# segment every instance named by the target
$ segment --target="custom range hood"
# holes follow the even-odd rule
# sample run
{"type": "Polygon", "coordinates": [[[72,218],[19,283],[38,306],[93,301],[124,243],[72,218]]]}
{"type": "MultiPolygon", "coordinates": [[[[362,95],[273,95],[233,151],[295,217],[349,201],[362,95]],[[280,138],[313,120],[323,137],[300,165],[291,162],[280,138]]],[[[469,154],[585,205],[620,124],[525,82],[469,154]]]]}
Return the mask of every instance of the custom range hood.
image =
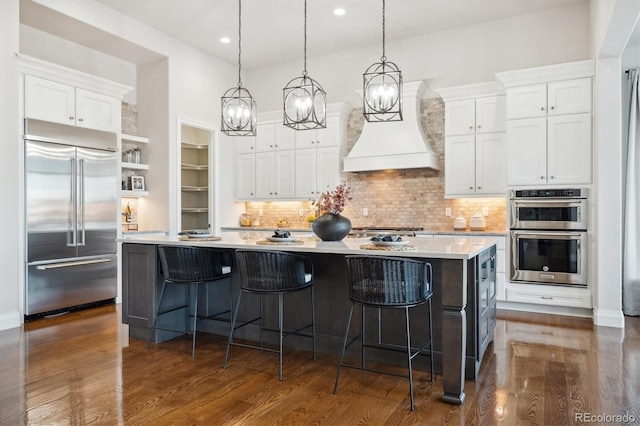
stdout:
{"type": "Polygon", "coordinates": [[[417,81],[403,83],[403,121],[385,122],[365,122],[363,130],[359,138],[344,161],[344,172],[353,172],[383,170],[388,169],[406,169],[425,168],[438,169],[437,157],[426,140],[420,121],[420,98],[426,89],[424,81],[417,81]]]}

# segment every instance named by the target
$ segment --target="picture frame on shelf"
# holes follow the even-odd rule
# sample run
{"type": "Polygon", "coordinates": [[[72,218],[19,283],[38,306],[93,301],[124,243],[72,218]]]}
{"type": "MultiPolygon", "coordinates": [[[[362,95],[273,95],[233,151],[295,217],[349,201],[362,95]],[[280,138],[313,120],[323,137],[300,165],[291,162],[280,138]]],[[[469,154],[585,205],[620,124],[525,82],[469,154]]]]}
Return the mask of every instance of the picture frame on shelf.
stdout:
{"type": "Polygon", "coordinates": [[[144,176],[131,176],[130,179],[130,187],[132,191],[145,191],[145,185],[144,176]]]}

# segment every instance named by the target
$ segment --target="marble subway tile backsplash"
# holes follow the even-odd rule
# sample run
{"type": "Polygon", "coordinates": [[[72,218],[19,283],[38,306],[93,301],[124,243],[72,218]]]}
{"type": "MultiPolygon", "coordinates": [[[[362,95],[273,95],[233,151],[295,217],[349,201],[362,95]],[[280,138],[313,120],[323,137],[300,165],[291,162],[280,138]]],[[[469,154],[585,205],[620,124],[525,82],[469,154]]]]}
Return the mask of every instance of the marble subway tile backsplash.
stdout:
{"type": "MultiPolygon", "coordinates": [[[[472,216],[477,213],[482,213],[483,206],[489,209],[489,214],[486,218],[487,230],[501,232],[506,231],[506,197],[494,198],[476,198],[444,199],[444,103],[441,98],[430,98],[421,100],[421,121],[426,137],[438,158],[439,170],[421,169],[392,170],[352,173],[347,173],[347,180],[353,191],[353,199],[344,211],[344,215],[350,219],[353,226],[409,226],[422,227],[426,230],[439,231],[453,230],[453,220],[460,215],[466,219],[468,225],[472,216]],[[445,217],[445,208],[451,208],[451,217],[445,217]],[[368,209],[368,217],[362,214],[363,208],[368,209]]],[[[288,219],[292,227],[308,227],[305,217],[299,217],[299,209],[309,209],[309,202],[246,202],[247,213],[257,216],[260,208],[264,211],[260,226],[273,226],[280,217],[288,219]]],[[[347,148],[349,152],[361,133],[364,123],[361,109],[354,109],[349,116],[347,132],[347,148]]]]}

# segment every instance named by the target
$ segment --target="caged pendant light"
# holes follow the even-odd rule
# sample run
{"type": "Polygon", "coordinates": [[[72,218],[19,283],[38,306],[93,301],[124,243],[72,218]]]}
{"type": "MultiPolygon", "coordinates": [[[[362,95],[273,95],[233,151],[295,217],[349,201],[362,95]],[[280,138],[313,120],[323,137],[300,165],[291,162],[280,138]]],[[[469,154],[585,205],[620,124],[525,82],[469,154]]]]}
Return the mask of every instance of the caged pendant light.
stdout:
{"type": "Polygon", "coordinates": [[[370,122],[402,121],[402,76],[401,72],[393,62],[388,62],[385,53],[385,0],[382,0],[382,53],[381,62],[375,63],[368,68],[363,75],[363,114],[366,120],[370,122]]]}
{"type": "Polygon", "coordinates": [[[307,69],[307,1],[304,1],[304,69],[301,77],[297,77],[291,80],[283,90],[284,117],[283,124],[296,130],[302,130],[322,128],[326,128],[326,93],[319,84],[319,83],[308,76],[307,69]]]}
{"type": "Polygon", "coordinates": [[[242,86],[241,77],[241,0],[237,0],[239,4],[238,15],[238,81],[237,86],[226,91],[221,100],[221,131],[230,136],[252,136],[256,135],[257,108],[255,101],[248,90],[242,86]]]}

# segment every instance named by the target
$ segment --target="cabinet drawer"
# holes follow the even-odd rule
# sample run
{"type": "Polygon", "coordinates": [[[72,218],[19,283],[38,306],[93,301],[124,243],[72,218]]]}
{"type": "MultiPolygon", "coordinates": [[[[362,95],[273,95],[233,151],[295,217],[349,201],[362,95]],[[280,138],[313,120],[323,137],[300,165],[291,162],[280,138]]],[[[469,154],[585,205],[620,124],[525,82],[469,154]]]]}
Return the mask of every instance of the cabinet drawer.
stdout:
{"type": "Polygon", "coordinates": [[[514,302],[538,304],[584,308],[592,308],[591,297],[591,291],[584,289],[570,289],[550,287],[548,288],[532,288],[530,285],[523,288],[518,288],[519,284],[511,284],[506,290],[506,300],[509,302],[514,302]]]}

